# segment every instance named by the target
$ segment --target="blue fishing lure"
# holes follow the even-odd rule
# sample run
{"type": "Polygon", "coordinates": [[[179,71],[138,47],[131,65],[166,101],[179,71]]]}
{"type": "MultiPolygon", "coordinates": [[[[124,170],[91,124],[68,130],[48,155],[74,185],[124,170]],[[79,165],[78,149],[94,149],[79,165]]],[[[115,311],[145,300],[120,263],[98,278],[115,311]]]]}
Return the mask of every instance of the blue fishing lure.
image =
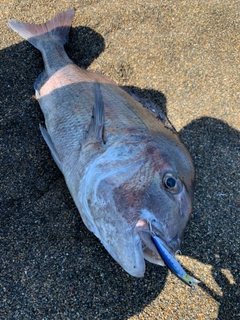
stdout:
{"type": "Polygon", "coordinates": [[[168,251],[163,242],[163,241],[152,232],[151,233],[152,239],[162,259],[166,265],[172,272],[174,274],[181,280],[188,285],[194,289],[195,289],[195,284],[200,283],[200,281],[191,276],[187,274],[175,257],[168,251]]]}

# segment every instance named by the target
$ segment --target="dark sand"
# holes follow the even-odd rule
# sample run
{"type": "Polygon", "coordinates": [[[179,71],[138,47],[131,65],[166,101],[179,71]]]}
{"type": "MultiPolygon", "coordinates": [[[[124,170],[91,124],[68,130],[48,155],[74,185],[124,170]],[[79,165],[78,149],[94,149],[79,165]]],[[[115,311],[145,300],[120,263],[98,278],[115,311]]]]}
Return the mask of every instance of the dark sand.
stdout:
{"type": "Polygon", "coordinates": [[[215,1],[166,1],[146,0],[128,1],[124,0],[102,1],[11,1],[0,0],[1,47],[0,74],[1,177],[0,236],[0,319],[90,319],[174,319],[239,319],[239,245],[239,189],[240,153],[239,60],[239,0],[215,1]],[[195,293],[165,269],[147,263],[145,278],[136,279],[126,274],[104,249],[100,243],[84,226],[67,189],[62,176],[52,159],[40,133],[38,125],[43,122],[43,116],[38,105],[33,98],[33,83],[43,68],[40,53],[11,30],[7,25],[7,18],[40,23],[73,6],[77,9],[67,48],[70,57],[81,66],[90,67],[109,76],[122,85],[132,86],[144,96],[151,97],[166,113],[181,135],[193,158],[196,166],[196,189],[193,215],[186,231],[182,248],[183,255],[179,258],[186,270],[202,281],[195,293]]]}

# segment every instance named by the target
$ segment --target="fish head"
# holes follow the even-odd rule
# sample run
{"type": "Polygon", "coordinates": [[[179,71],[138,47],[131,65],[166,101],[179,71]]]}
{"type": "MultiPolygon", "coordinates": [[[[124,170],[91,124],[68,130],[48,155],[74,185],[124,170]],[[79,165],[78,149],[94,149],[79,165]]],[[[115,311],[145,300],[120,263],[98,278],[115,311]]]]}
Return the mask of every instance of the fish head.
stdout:
{"type": "Polygon", "coordinates": [[[151,232],[153,232],[164,241],[170,252],[175,253],[180,247],[182,235],[192,210],[194,185],[194,167],[190,155],[177,136],[170,139],[165,136],[156,134],[151,141],[123,145],[107,150],[95,166],[95,178],[84,180],[91,184],[92,192],[88,197],[88,204],[92,213],[92,220],[95,226],[95,233],[112,256],[129,274],[138,277],[143,277],[145,270],[145,259],[155,264],[164,265],[162,260],[151,239],[151,232]]]}

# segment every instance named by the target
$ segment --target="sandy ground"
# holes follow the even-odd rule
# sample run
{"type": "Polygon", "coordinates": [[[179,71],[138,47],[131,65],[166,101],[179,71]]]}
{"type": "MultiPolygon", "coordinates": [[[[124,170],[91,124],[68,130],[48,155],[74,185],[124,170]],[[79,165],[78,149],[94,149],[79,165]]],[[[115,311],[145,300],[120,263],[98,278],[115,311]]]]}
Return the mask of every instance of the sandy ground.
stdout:
{"type": "Polygon", "coordinates": [[[236,0],[186,1],[128,0],[38,1],[11,1],[0,0],[0,58],[0,128],[1,132],[0,247],[0,319],[132,319],[239,319],[239,207],[240,129],[239,84],[239,21],[240,3],[236,0]],[[43,116],[38,105],[34,100],[33,83],[43,68],[40,53],[11,30],[7,25],[7,18],[40,23],[73,6],[77,9],[67,48],[68,54],[78,65],[91,68],[109,76],[121,85],[132,86],[144,96],[151,98],[164,110],[181,135],[193,158],[196,166],[196,186],[194,212],[186,231],[182,248],[183,255],[179,257],[183,266],[202,282],[195,293],[165,269],[147,263],[147,270],[144,279],[136,279],[128,275],[113,260],[98,241],[84,226],[66,187],[62,176],[53,161],[39,131],[38,123],[43,123],[43,116]]]}

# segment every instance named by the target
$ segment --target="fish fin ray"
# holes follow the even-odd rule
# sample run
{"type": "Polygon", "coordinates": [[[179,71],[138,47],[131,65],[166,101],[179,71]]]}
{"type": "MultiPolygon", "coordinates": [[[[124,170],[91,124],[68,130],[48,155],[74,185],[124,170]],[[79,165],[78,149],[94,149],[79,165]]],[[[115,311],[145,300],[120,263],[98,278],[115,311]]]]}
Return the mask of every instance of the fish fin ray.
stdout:
{"type": "Polygon", "coordinates": [[[144,97],[134,91],[132,91],[129,87],[125,86],[120,86],[120,88],[124,90],[126,92],[133,98],[149,110],[154,113],[152,109],[157,110],[157,113],[155,113],[157,119],[159,119],[164,125],[166,127],[172,131],[175,132],[177,132],[170,120],[168,118],[164,111],[161,110],[160,106],[159,106],[154,102],[152,101],[150,97],[144,97]]]}
{"type": "Polygon", "coordinates": [[[42,72],[41,72],[39,76],[37,78],[34,84],[35,93],[36,99],[39,99],[40,97],[40,91],[41,87],[45,84],[48,79],[47,73],[44,71],[42,72]]]}
{"type": "Polygon", "coordinates": [[[94,84],[94,104],[92,112],[91,123],[90,121],[88,132],[87,132],[85,140],[83,144],[83,147],[85,147],[89,144],[99,143],[103,143],[103,130],[104,110],[104,105],[100,87],[100,83],[96,82],[94,84]]]}
{"type": "Polygon", "coordinates": [[[43,137],[51,152],[51,154],[54,160],[61,172],[63,172],[63,166],[62,161],[61,161],[59,156],[54,146],[50,136],[47,131],[43,126],[39,125],[41,133],[43,137]]]}
{"type": "Polygon", "coordinates": [[[71,7],[71,9],[56,16],[51,20],[50,20],[45,23],[37,25],[28,23],[20,22],[13,20],[8,21],[9,26],[22,37],[32,44],[35,47],[41,51],[42,47],[42,42],[49,39],[56,39],[56,41],[60,41],[63,45],[67,42],[68,36],[69,31],[71,26],[75,9],[71,7]]]}

